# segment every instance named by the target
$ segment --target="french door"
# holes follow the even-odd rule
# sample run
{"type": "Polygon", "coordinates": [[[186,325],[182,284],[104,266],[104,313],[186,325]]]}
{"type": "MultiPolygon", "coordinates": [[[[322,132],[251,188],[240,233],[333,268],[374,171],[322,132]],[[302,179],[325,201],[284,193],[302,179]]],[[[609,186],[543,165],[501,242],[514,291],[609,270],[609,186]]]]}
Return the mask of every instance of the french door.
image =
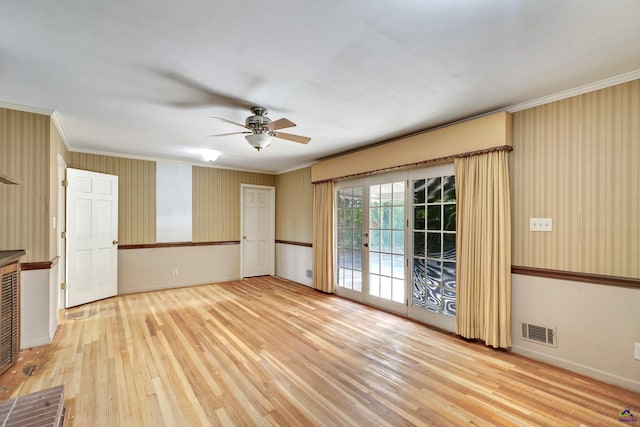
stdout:
{"type": "Polygon", "coordinates": [[[411,268],[409,281],[411,288],[408,304],[408,317],[450,331],[455,330],[456,300],[456,210],[455,179],[453,165],[442,165],[409,172],[408,177],[410,196],[408,202],[410,243],[408,252],[411,268]]]}
{"type": "Polygon", "coordinates": [[[456,307],[456,211],[454,166],[450,164],[369,178],[336,183],[335,242],[335,292],[348,298],[384,308],[450,331],[454,331],[456,307]]]}
{"type": "Polygon", "coordinates": [[[406,179],[401,175],[386,175],[382,178],[352,181],[338,185],[336,195],[336,293],[396,312],[406,314],[407,310],[406,276],[407,264],[405,260],[405,231],[406,227],[405,210],[405,191],[406,179]]]}

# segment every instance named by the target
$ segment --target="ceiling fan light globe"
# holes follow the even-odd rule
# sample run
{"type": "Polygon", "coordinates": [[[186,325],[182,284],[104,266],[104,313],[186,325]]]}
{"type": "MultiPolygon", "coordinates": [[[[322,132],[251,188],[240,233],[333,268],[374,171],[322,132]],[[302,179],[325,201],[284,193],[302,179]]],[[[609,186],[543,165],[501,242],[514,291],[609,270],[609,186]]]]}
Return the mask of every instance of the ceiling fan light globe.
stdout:
{"type": "Polygon", "coordinates": [[[244,136],[249,143],[249,144],[255,148],[259,151],[264,148],[270,145],[271,141],[271,136],[267,134],[252,134],[244,136]]]}
{"type": "Polygon", "coordinates": [[[202,150],[201,153],[202,158],[207,162],[214,162],[218,159],[221,154],[221,153],[215,150],[202,150]]]}

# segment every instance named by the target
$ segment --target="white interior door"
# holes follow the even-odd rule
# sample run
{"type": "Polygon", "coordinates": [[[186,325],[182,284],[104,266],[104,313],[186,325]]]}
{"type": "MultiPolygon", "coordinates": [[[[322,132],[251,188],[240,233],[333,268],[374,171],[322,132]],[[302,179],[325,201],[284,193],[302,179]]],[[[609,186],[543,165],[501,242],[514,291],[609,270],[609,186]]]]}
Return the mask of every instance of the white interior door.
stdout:
{"type": "Polygon", "coordinates": [[[67,271],[66,308],[117,295],[117,247],[118,217],[118,177],[110,175],[68,168],[67,173],[67,271]]]}
{"type": "Polygon", "coordinates": [[[249,277],[275,274],[275,188],[271,187],[247,185],[243,184],[241,188],[241,271],[242,277],[249,277]]]}

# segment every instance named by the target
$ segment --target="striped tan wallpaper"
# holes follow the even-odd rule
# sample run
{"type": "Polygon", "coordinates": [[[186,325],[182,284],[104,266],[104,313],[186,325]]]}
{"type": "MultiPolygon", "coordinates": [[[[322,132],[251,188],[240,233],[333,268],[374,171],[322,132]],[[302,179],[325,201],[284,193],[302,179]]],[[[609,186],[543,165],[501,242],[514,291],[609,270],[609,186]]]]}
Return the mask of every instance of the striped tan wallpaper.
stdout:
{"type": "Polygon", "coordinates": [[[312,222],[313,188],[311,181],[311,168],[309,167],[276,176],[276,239],[301,243],[312,243],[313,226],[312,222]]]}
{"type": "Polygon", "coordinates": [[[513,114],[513,150],[511,162],[513,237],[513,265],[636,278],[640,277],[640,104],[640,80],[630,82],[513,114]],[[528,232],[529,217],[549,217],[553,219],[553,232],[528,232]]]}
{"type": "Polygon", "coordinates": [[[21,261],[29,262],[49,261],[49,193],[50,195],[49,144],[50,119],[48,116],[0,108],[0,173],[4,174],[22,181],[22,185],[0,185],[0,250],[27,249],[27,255],[21,261]]]}
{"type": "Polygon", "coordinates": [[[194,242],[220,241],[240,241],[240,184],[249,184],[271,186],[275,186],[275,176],[271,175],[237,171],[194,166],[192,175],[193,197],[193,221],[192,226],[194,242]]]}
{"type": "Polygon", "coordinates": [[[118,239],[121,244],[142,244],[155,243],[156,239],[156,177],[155,162],[142,160],[73,152],[69,152],[68,157],[68,167],[115,175],[119,176],[119,234],[118,239]]]}

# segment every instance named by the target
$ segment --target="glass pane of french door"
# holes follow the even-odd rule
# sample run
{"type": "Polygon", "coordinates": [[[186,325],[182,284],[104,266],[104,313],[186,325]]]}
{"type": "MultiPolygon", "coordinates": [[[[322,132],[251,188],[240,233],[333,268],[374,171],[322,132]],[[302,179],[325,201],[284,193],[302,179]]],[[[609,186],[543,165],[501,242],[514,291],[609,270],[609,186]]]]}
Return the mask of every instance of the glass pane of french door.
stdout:
{"type": "Polygon", "coordinates": [[[456,209],[455,186],[455,175],[439,176],[424,179],[412,180],[413,196],[413,244],[412,307],[423,308],[432,312],[454,317],[456,313],[456,209]]]}
{"type": "Polygon", "coordinates": [[[337,286],[357,292],[362,292],[362,239],[363,233],[362,229],[363,201],[363,187],[356,186],[338,190],[336,199],[337,203],[336,248],[337,261],[336,282],[337,286]]]}
{"type": "Polygon", "coordinates": [[[413,318],[449,331],[455,330],[456,302],[456,202],[455,179],[453,165],[442,165],[414,171],[410,174],[409,185],[409,225],[408,238],[411,269],[408,315],[413,318]]]}
{"type": "Polygon", "coordinates": [[[399,303],[405,302],[405,245],[404,241],[405,225],[405,216],[404,212],[405,202],[405,186],[403,181],[399,182],[369,185],[369,272],[368,295],[399,303]]]}

